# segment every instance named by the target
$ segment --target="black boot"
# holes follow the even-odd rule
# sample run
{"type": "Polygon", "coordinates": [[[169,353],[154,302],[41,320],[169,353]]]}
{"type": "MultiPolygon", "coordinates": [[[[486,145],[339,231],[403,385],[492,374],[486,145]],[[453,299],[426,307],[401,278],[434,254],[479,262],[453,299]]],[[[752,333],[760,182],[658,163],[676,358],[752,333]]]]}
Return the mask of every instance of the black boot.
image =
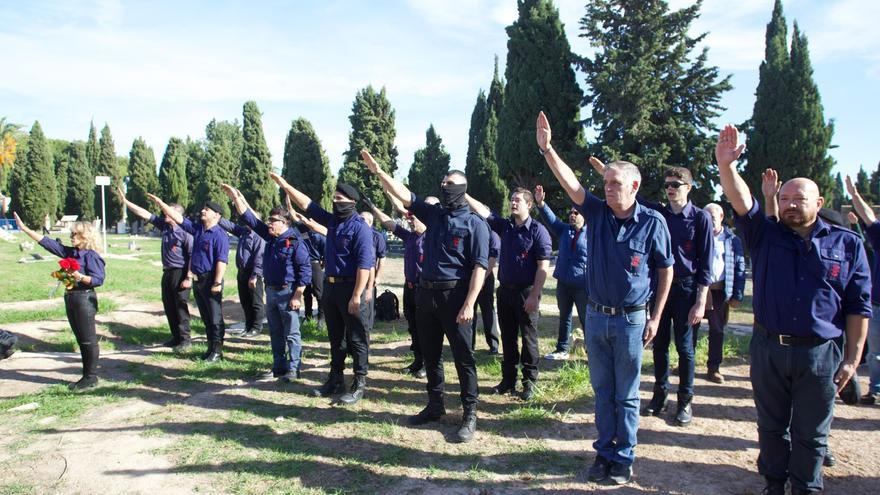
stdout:
{"type": "Polygon", "coordinates": [[[476,409],[474,405],[469,407],[465,407],[462,417],[462,421],[460,427],[456,433],[456,438],[459,443],[467,443],[471,441],[476,431],[476,409]]]}
{"type": "Polygon", "coordinates": [[[648,405],[643,408],[641,412],[641,416],[659,416],[661,413],[666,411],[668,407],[667,402],[667,391],[656,385],[655,384],[653,395],[648,405]]]}
{"type": "Polygon", "coordinates": [[[762,492],[762,495],[785,495],[785,490],[786,480],[783,480],[767,477],[765,475],[766,485],[762,492]]]}
{"type": "Polygon", "coordinates": [[[340,404],[347,405],[352,405],[358,402],[363,397],[366,386],[366,379],[365,375],[356,375],[353,379],[349,391],[340,397],[338,401],[340,404]]]}
{"type": "Polygon", "coordinates": [[[523,380],[523,387],[522,391],[518,397],[523,401],[527,401],[531,400],[534,396],[534,383],[530,380],[523,380]]]}
{"type": "Polygon", "coordinates": [[[673,423],[677,426],[686,426],[690,424],[692,420],[692,407],[691,407],[693,395],[678,393],[678,400],[676,415],[673,423]]]}
{"type": "Polygon", "coordinates": [[[516,383],[515,378],[509,379],[504,378],[499,384],[492,388],[492,394],[501,395],[507,393],[516,394],[516,383]]]}
{"type": "Polygon", "coordinates": [[[313,390],[313,396],[320,397],[329,397],[332,395],[342,394],[344,390],[344,385],[343,374],[331,372],[322,386],[313,390]]]}
{"type": "Polygon", "coordinates": [[[96,386],[98,382],[96,371],[99,354],[99,349],[98,344],[80,344],[80,349],[83,369],[82,378],[78,381],[69,385],[69,390],[80,390],[90,388],[96,386]]]}
{"type": "Polygon", "coordinates": [[[219,362],[222,358],[222,343],[212,343],[209,347],[209,351],[203,359],[207,362],[219,362]]]}
{"type": "Polygon", "coordinates": [[[414,426],[422,425],[430,422],[439,420],[446,412],[444,402],[442,398],[429,398],[429,402],[425,408],[417,414],[412,416],[408,417],[408,424],[414,426]]]}

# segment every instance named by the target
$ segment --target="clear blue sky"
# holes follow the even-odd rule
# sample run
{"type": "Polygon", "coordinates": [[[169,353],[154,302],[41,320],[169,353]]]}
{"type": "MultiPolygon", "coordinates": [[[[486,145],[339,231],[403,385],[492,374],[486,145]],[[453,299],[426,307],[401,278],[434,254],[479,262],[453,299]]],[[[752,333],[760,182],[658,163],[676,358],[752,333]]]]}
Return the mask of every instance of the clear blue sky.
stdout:
{"type": "MultiPolygon", "coordinates": [[[[3,2],[0,11],[0,44],[4,49],[4,69],[0,78],[0,116],[29,127],[37,119],[51,138],[86,139],[90,120],[111,126],[118,155],[127,155],[134,138],[144,136],[159,161],[170,136],[202,137],[210,119],[240,119],[243,101],[258,101],[274,165],[280,169],[285,137],[292,120],[301,116],[313,122],[336,172],[340,168],[350,129],[348,118],[355,93],[366,85],[385,86],[396,113],[400,176],[408,170],[415,150],[424,145],[424,132],[432,122],[452,155],[453,166],[464,167],[470,115],[479,89],[488,87],[496,53],[503,69],[506,56],[506,27],[516,18],[516,1],[440,0],[350,1],[130,2],[102,1],[3,2]]],[[[788,0],[783,4],[788,22],[796,21],[809,38],[812,60],[827,119],[835,120],[834,155],[842,172],[855,174],[860,164],[873,171],[880,158],[873,145],[877,138],[880,103],[875,91],[880,85],[880,3],[876,0],[788,0]]],[[[706,0],[693,33],[709,32],[710,61],[731,76],[735,89],[722,98],[728,110],[717,123],[741,122],[751,115],[758,67],[763,56],[764,30],[772,9],[773,0],[706,0]]],[[[578,35],[585,0],[556,1],[574,51],[583,54],[591,49],[578,35]]],[[[671,7],[679,8],[691,2],[672,0],[671,7]]]]}

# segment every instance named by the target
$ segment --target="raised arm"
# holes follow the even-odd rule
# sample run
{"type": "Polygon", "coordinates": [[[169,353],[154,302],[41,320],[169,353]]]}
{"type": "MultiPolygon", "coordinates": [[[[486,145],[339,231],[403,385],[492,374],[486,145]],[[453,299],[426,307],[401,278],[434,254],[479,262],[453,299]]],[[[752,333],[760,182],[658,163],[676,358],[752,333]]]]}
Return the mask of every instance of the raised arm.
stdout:
{"type": "Polygon", "coordinates": [[[121,203],[123,203],[133,214],[142,219],[148,221],[153,217],[152,213],[144,208],[141,207],[128,200],[125,196],[121,188],[117,187],[116,189],[117,195],[121,203]]]}
{"type": "Polygon", "coordinates": [[[779,218],[778,198],[777,196],[782,184],[778,178],[778,174],[773,168],[767,168],[762,174],[762,194],[764,198],[765,214],[768,217],[772,217],[779,218]]]}
{"type": "Polygon", "coordinates": [[[146,193],[147,198],[156,204],[163,212],[166,215],[179,225],[183,224],[184,217],[177,211],[172,207],[153,194],[146,193]]]}
{"type": "Polygon", "coordinates": [[[325,226],[297,212],[290,210],[291,215],[294,220],[303,224],[310,230],[325,236],[328,234],[328,230],[325,226]]]}
{"type": "Polygon", "coordinates": [[[467,202],[470,208],[481,217],[486,220],[492,213],[490,208],[486,205],[467,194],[466,193],[464,197],[467,202]]]}
{"type": "Polygon", "coordinates": [[[397,198],[406,209],[411,205],[412,192],[405,186],[396,180],[381,168],[372,156],[367,150],[361,150],[361,156],[370,171],[379,178],[385,192],[397,198]]]}
{"type": "Polygon", "coordinates": [[[575,204],[580,205],[584,203],[586,191],[583,187],[570,167],[560,158],[551,144],[551,130],[546,115],[542,111],[538,113],[536,129],[536,135],[539,151],[544,157],[549,167],[560,184],[575,204]]]}
{"type": "Polygon", "coordinates": [[[281,176],[273,172],[270,172],[270,177],[290,198],[296,206],[302,210],[306,210],[312,201],[309,197],[292,186],[281,176]]]}
{"type": "Polygon", "coordinates": [[[875,223],[877,219],[872,209],[860,194],[856,186],[852,181],[850,176],[846,175],[846,188],[852,199],[852,204],[856,213],[866,226],[869,226],[875,223]]]}
{"type": "Polygon", "coordinates": [[[248,209],[248,205],[244,197],[240,191],[228,184],[222,183],[221,187],[230,199],[235,207],[238,214],[241,215],[248,209]]]}
{"type": "Polygon", "coordinates": [[[44,237],[43,235],[34,231],[27,227],[16,212],[13,212],[13,214],[17,227],[23,232],[30,237],[36,242],[39,243],[44,237]]]}
{"type": "Polygon", "coordinates": [[[401,201],[387,191],[384,191],[386,195],[389,199],[393,207],[399,214],[404,215],[407,213],[407,209],[403,205],[401,201]]]}
{"type": "MultiPolygon", "coordinates": [[[[393,232],[396,225],[393,219],[389,216],[376,207],[374,203],[368,198],[364,198],[364,202],[368,205],[375,218],[378,219],[385,229],[393,232]]],[[[389,195],[393,204],[395,202],[395,198],[389,195]]],[[[405,209],[400,213],[405,213],[405,209]]]]}
{"type": "Polygon", "coordinates": [[[738,143],[738,133],[735,126],[728,124],[720,133],[715,152],[723,192],[731,204],[737,215],[743,216],[753,207],[753,199],[747,185],[736,169],[735,161],[739,159],[746,145],[738,143]]]}

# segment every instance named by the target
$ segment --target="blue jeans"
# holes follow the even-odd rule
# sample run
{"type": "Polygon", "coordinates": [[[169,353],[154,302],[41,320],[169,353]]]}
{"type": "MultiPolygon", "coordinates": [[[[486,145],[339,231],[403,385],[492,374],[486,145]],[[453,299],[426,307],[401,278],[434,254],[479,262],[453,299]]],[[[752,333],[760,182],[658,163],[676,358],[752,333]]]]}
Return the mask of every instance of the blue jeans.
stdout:
{"type": "Polygon", "coordinates": [[[657,334],[653,342],[653,351],[655,380],[656,386],[668,392],[669,368],[669,347],[670,341],[673,337],[679,357],[679,382],[678,393],[681,395],[694,396],[695,355],[693,333],[696,328],[688,323],[689,312],[696,300],[696,283],[691,279],[680,282],[673,282],[660,321],[657,334]]]}
{"type": "Polygon", "coordinates": [[[289,287],[279,290],[266,286],[266,314],[268,322],[273,360],[272,371],[278,375],[293,371],[299,371],[301,364],[302,343],[300,329],[300,317],[301,311],[290,310],[289,303],[294,291],[289,287]]]}
{"type": "Polygon", "coordinates": [[[595,420],[599,438],[592,444],[598,454],[607,460],[625,465],[631,465],[635,457],[634,449],[637,443],[640,404],[639,389],[642,352],[642,339],[646,321],[645,310],[612,316],[597,312],[594,308],[587,308],[587,325],[585,331],[585,343],[590,358],[588,362],[592,385],[595,395],[595,420]]]}
{"type": "Polygon", "coordinates": [[[570,348],[570,338],[572,327],[572,307],[576,307],[582,330],[585,329],[587,295],[585,286],[578,287],[569,285],[561,281],[558,281],[556,291],[557,303],[560,315],[559,318],[559,330],[556,348],[556,352],[568,352],[570,348]]]}
{"type": "Polygon", "coordinates": [[[873,314],[869,322],[869,327],[867,339],[868,347],[868,351],[867,360],[869,372],[869,386],[868,393],[873,394],[880,393],[880,307],[874,305],[873,310],[873,314]]]}

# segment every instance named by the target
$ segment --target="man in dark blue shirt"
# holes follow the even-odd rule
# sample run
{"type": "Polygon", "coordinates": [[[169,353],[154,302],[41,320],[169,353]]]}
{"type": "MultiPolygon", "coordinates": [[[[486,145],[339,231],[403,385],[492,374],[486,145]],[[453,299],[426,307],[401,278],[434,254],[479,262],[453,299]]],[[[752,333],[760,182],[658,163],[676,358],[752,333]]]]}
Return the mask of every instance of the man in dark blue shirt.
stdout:
{"type": "Polygon", "coordinates": [[[655,336],[671,284],[674,260],[666,222],[660,214],[635,202],[642,177],[637,167],[629,162],[613,162],[604,172],[605,201],[601,200],[584,189],[571,169],[559,156],[551,145],[551,130],[546,116],[540,111],[537,121],[537,144],[549,167],[570,198],[578,207],[589,227],[587,231],[588,240],[587,291],[589,296],[585,337],[588,352],[591,383],[595,394],[595,416],[598,438],[593,445],[598,454],[587,475],[592,482],[610,479],[619,485],[631,480],[639,418],[639,384],[642,350],[655,336]],[[649,320],[646,309],[652,297],[651,285],[656,286],[652,305],[654,309],[649,320]]]}
{"type": "MultiPolygon", "coordinates": [[[[377,288],[381,280],[382,271],[387,253],[387,243],[384,235],[373,228],[374,218],[372,213],[368,211],[364,211],[359,214],[366,224],[370,226],[375,254],[375,265],[371,273],[368,285],[368,303],[367,313],[369,317],[368,326],[368,332],[371,332],[374,325],[375,315],[375,305],[377,294],[377,288]]],[[[365,201],[370,201],[366,197],[365,201]]]]}
{"type": "Polygon", "coordinates": [[[194,237],[193,253],[190,264],[190,270],[196,278],[195,295],[201,318],[205,324],[209,347],[201,358],[212,363],[222,358],[222,350],[225,327],[222,314],[222,299],[223,277],[227,268],[229,244],[228,235],[217,225],[222,215],[222,209],[219,204],[213,201],[206,201],[200,210],[201,225],[194,225],[189,219],[154,195],[148,193],[147,197],[161,208],[165,215],[194,237]]]}
{"type": "Polygon", "coordinates": [[[471,343],[473,307],[484,280],[488,259],[488,227],[484,220],[470,211],[464,198],[467,187],[466,177],[462,172],[453,170],[444,177],[441,186],[441,205],[430,205],[417,197],[380,167],[365,149],[361,155],[370,171],[379,178],[385,191],[396,198],[426,225],[424,261],[417,296],[417,326],[427,374],[428,405],[416,415],[409,418],[409,425],[419,425],[438,420],[445,414],[443,394],[444,380],[442,361],[442,345],[444,334],[450,343],[460,383],[463,408],[462,422],[456,434],[457,442],[468,442],[472,440],[476,429],[476,408],[478,393],[476,368],[471,343]]]}
{"type": "Polygon", "coordinates": [[[218,225],[225,230],[238,238],[238,245],[236,251],[237,283],[240,302],[245,318],[244,337],[255,337],[261,333],[265,316],[264,299],[263,260],[263,254],[266,244],[262,238],[253,232],[248,225],[237,225],[227,219],[221,219],[218,225]]]}
{"type": "Polygon", "coordinates": [[[369,345],[366,291],[375,259],[371,229],[356,212],[356,202],[360,197],[358,191],[348,184],[338,182],[333,197],[333,213],[328,212],[277,174],[271,173],[271,177],[287,194],[295,205],[328,230],[325,249],[326,276],[322,300],[331,348],[331,369],[327,379],[321,387],[313,391],[316,396],[327,397],[344,391],[343,371],[347,352],[352,355],[354,376],[348,392],[338,398],[337,403],[351,406],[364,396],[368,367],[369,345]]]}
{"type": "Polygon", "coordinates": [[[478,309],[482,320],[484,334],[490,355],[499,355],[500,335],[497,324],[495,305],[495,282],[494,269],[499,256],[501,243],[499,235],[490,229],[488,264],[484,283],[476,301],[474,311],[474,317],[472,321],[472,349],[476,350],[476,340],[478,319],[476,315],[478,309]]]}
{"type": "Polygon", "coordinates": [[[516,188],[510,195],[511,217],[502,218],[476,199],[466,195],[467,202],[476,213],[487,220],[490,228],[501,237],[499,264],[499,288],[497,292],[497,300],[503,352],[502,369],[502,381],[492,389],[495,394],[516,393],[517,364],[522,368],[522,391],[518,396],[526,402],[533,397],[540,357],[537,338],[537,323],[541,292],[548,275],[552,248],[550,236],[545,227],[531,218],[530,212],[534,202],[531,192],[523,188],[516,188]],[[519,350],[518,341],[521,336],[523,343],[522,354],[519,350]]]}
{"type": "MultiPolygon", "coordinates": [[[[163,271],[161,282],[161,290],[163,306],[173,338],[162,345],[172,347],[175,352],[183,352],[191,347],[190,324],[190,316],[188,302],[192,284],[189,268],[193,247],[193,236],[182,229],[168,216],[159,217],[126,199],[121,189],[117,189],[118,198],[137,216],[152,223],[162,234],[161,252],[163,271]]],[[[183,207],[175,203],[170,206],[182,215],[184,211],[183,207]]]]}
{"type": "Polygon", "coordinates": [[[317,310],[316,320],[319,324],[323,319],[323,311],[321,307],[321,302],[324,277],[324,254],[326,239],[324,235],[311,231],[308,227],[301,223],[297,223],[296,227],[303,239],[307,248],[311,262],[312,277],[312,281],[306,288],[304,294],[304,301],[305,319],[310,320],[313,316],[313,299],[317,310]]]}
{"type": "Polygon", "coordinates": [[[550,360],[567,360],[570,347],[573,305],[577,310],[582,330],[585,329],[587,299],[586,286],[586,265],[587,261],[586,226],[583,215],[575,208],[570,209],[567,222],[561,220],[544,201],[543,186],[537,185],[535,192],[535,201],[541,216],[558,240],[558,256],[553,274],[557,281],[556,295],[559,312],[559,329],[555,351],[544,357],[550,360]]]}
{"type": "Polygon", "coordinates": [[[759,443],[758,471],[766,478],[765,494],[784,494],[786,481],[790,481],[793,495],[823,490],[822,463],[827,449],[827,436],[832,419],[835,393],[844,387],[854,374],[860,358],[871,310],[871,281],[865,252],[860,238],[852,231],[825,223],[817,216],[824,203],[815,182],[805,177],[788,180],[779,191],[779,221],[766,217],[736,169],[736,162],[746,145],[738,143],[738,130],[730,124],[721,131],[716,148],[716,157],[723,191],[737,215],[736,222],[751,255],[754,284],[753,302],[755,322],[750,348],[750,375],[757,412],[759,443]]]}

